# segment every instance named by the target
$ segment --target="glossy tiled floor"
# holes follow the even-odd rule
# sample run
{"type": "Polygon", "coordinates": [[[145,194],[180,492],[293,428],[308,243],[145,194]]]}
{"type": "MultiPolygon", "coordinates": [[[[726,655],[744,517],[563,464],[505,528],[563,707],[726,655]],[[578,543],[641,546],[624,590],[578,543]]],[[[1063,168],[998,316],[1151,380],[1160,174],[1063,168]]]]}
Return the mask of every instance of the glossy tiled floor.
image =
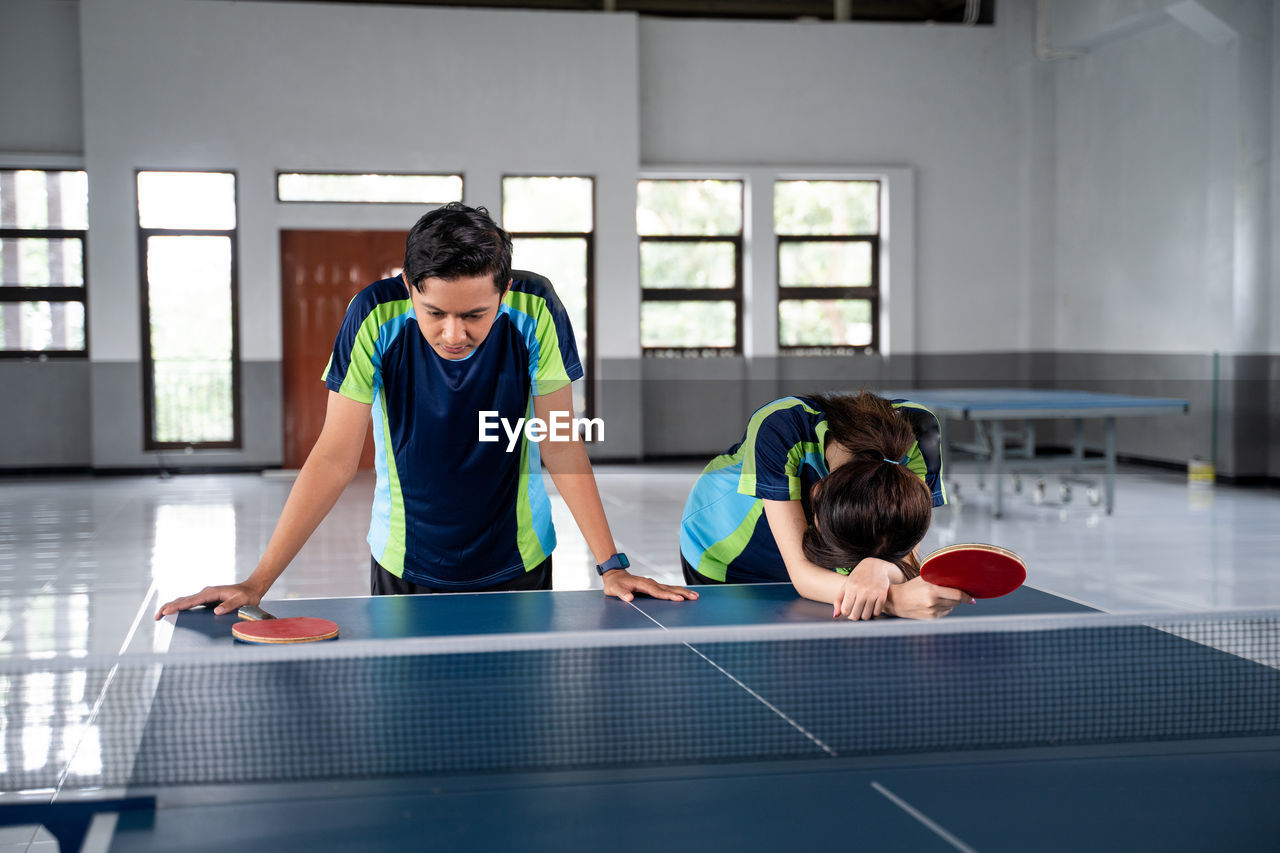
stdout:
{"type": "MultiPolygon", "coordinates": [[[[0,655],[49,656],[164,648],[170,626],[151,620],[158,601],[247,575],[267,541],[293,480],[271,475],[0,480],[0,655]]],[[[1275,490],[1189,487],[1182,475],[1146,469],[1121,469],[1114,516],[1094,507],[1080,494],[1070,503],[1034,503],[1028,493],[1007,494],[1005,519],[992,518],[989,491],[979,488],[975,467],[963,463],[951,466],[952,505],[938,511],[923,551],[960,541],[986,541],[1012,548],[1028,559],[1030,585],[1109,610],[1187,610],[1280,605],[1280,493],[1275,490]]],[[[695,464],[597,467],[597,477],[619,548],[629,553],[636,571],[678,584],[677,530],[684,499],[700,467],[695,464]]],[[[271,598],[362,595],[367,593],[368,554],[364,541],[372,489],[372,475],[361,474],[274,589],[271,598]]],[[[561,500],[552,496],[559,543],[555,565],[555,588],[580,589],[600,586],[584,544],[561,500]]],[[[56,850],[56,844],[30,827],[0,829],[0,853],[56,850]]]]}

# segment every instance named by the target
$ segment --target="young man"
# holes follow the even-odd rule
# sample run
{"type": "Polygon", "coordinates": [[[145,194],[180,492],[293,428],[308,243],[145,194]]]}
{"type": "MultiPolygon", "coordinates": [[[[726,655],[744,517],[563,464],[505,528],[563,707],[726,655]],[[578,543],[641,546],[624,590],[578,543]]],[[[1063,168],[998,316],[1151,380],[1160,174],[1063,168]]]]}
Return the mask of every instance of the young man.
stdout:
{"type": "Polygon", "coordinates": [[[330,394],[323,429],[297,478],[272,537],[254,572],[242,583],[211,587],[162,605],[155,618],[203,604],[214,604],[218,614],[260,601],[332,507],[357,470],[366,431],[373,421],[377,478],[369,534],[372,594],[393,594],[551,588],[551,557],[555,536],[540,466],[544,462],[595,557],[606,594],[629,600],[638,593],[671,600],[696,599],[696,592],[628,574],[626,557],[616,551],[584,445],[579,440],[531,442],[524,431],[513,445],[499,428],[482,440],[482,422],[516,424],[526,417],[572,419],[571,382],[583,375],[568,317],[546,278],[511,270],[511,240],[483,209],[452,203],[423,216],[408,234],[403,276],[374,283],[356,295],[349,306],[324,377],[330,394]]]}

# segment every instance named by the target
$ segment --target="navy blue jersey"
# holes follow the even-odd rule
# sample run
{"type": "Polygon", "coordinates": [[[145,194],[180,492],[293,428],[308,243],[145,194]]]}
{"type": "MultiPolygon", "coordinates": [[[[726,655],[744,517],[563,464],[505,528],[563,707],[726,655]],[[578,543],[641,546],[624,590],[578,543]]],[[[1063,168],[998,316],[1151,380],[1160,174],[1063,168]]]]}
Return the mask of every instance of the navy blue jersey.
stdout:
{"type": "Polygon", "coordinates": [[[481,412],[492,412],[512,425],[533,415],[532,397],[557,391],[583,375],[568,317],[548,280],[530,272],[512,271],[513,282],[484,341],[464,359],[448,360],[438,355],[422,335],[403,279],[384,279],[365,288],[350,303],[324,377],[328,389],[372,406],[376,484],[368,541],[374,558],[391,573],[427,587],[481,590],[539,566],[556,546],[549,500],[543,484],[538,446],[522,435],[512,450],[501,428],[498,441],[479,441],[481,412]]]}
{"type": "MultiPolygon", "coordinates": [[[[805,500],[815,482],[830,473],[824,453],[828,428],[827,418],[814,401],[803,397],[786,397],[763,406],[749,419],[742,441],[712,460],[703,470],[688,497],[682,520],[680,541],[681,555],[698,573],[713,580],[732,583],[789,581],[789,575],[764,513],[763,500],[805,500]]],[[[934,507],[946,503],[937,417],[920,405],[897,399],[891,403],[911,423],[917,439],[910,452],[907,466],[929,486],[934,507]]]]}

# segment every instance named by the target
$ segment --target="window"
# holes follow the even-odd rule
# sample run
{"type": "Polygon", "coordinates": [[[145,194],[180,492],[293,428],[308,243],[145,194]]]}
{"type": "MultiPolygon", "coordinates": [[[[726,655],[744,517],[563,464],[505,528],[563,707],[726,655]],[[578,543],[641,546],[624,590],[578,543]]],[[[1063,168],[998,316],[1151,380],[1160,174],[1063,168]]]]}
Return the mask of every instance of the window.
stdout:
{"type": "Polygon", "coordinates": [[[145,447],[149,450],[177,447],[222,448],[240,447],[236,232],[236,175],[228,172],[181,172],[139,171],[137,179],[140,266],[144,318],[143,339],[145,447]]]}
{"type": "Polygon", "coordinates": [[[782,180],[775,182],[774,219],[777,238],[778,300],[778,344],[783,351],[813,350],[827,353],[842,351],[877,352],[879,348],[880,258],[880,181],[871,180],[782,180]]]}
{"type": "MultiPolygon", "coordinates": [[[[592,346],[593,320],[590,308],[593,290],[594,218],[594,181],[591,177],[555,176],[504,176],[502,195],[502,223],[513,239],[513,268],[535,272],[550,279],[566,310],[573,328],[580,361],[588,375],[594,362],[592,346]]],[[[573,403],[575,411],[591,418],[595,401],[590,382],[584,380],[574,382],[573,403]]]]}
{"type": "Polygon", "coordinates": [[[87,177],[84,171],[0,170],[0,355],[11,357],[85,356],[87,352],[85,259],[87,227],[87,177]]]}
{"type": "Polygon", "coordinates": [[[404,204],[442,204],[453,201],[461,201],[463,196],[463,177],[457,174],[358,174],[277,172],[277,199],[282,202],[375,203],[404,204]]]}
{"type": "Polygon", "coordinates": [[[673,180],[642,180],[638,183],[637,228],[640,239],[640,279],[642,288],[641,343],[646,355],[727,354],[742,353],[743,296],[742,278],[743,182],[734,180],[677,179],[673,180]]]}

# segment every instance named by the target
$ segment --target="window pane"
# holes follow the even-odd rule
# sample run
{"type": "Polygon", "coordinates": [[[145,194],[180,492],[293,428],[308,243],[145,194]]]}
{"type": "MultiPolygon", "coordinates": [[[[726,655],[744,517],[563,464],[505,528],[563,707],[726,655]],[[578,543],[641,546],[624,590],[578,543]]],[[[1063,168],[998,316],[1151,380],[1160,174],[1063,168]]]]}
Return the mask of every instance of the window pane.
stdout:
{"type": "Polygon", "coordinates": [[[872,286],[872,244],[864,241],[833,242],[784,242],[779,244],[779,277],[781,286],[872,286]]]}
{"type": "Polygon", "coordinates": [[[503,179],[503,227],[509,231],[520,232],[554,232],[585,233],[593,231],[593,179],[578,177],[508,177],[503,179]]]}
{"type": "Polygon", "coordinates": [[[642,303],[641,328],[643,347],[695,348],[704,347],[733,347],[735,343],[735,303],[728,301],[652,301],[642,303]]]}
{"type": "Polygon", "coordinates": [[[232,173],[209,172],[139,172],[138,180],[139,225],[144,228],[211,229],[229,230],[236,227],[235,177],[232,173]]]}
{"type": "Polygon", "coordinates": [[[173,236],[147,239],[147,265],[151,353],[154,365],[154,439],[159,442],[207,442],[233,440],[232,400],[231,241],[229,237],[173,236]]]}
{"type": "Polygon", "coordinates": [[[83,247],[80,239],[4,238],[0,240],[0,285],[32,287],[51,286],[83,286],[83,247]]]}
{"type": "Polygon", "coordinates": [[[461,175],[418,175],[283,173],[278,176],[278,199],[287,202],[334,202],[439,204],[462,199],[463,182],[461,175]]]}
{"type": "MultiPolygon", "coordinates": [[[[513,268],[539,273],[550,279],[568,315],[573,328],[579,358],[587,370],[587,240],[580,237],[562,238],[526,238],[513,240],[513,268]]],[[[584,379],[574,382],[574,412],[584,413],[586,405],[584,379]]]]}
{"type": "Polygon", "coordinates": [[[24,302],[0,304],[0,349],[7,351],[30,351],[34,352],[79,351],[85,348],[84,304],[77,302],[24,302]]]}
{"type": "Polygon", "coordinates": [[[734,244],[706,242],[689,243],[643,241],[640,246],[641,278],[643,287],[662,288],[732,288],[736,280],[736,248],[734,244]]]}
{"type": "Polygon", "coordinates": [[[826,235],[869,234],[878,233],[878,211],[879,183],[875,181],[777,181],[775,185],[774,213],[776,234],[815,234],[826,235]]]}
{"type": "Polygon", "coordinates": [[[779,325],[780,343],[784,346],[868,346],[872,343],[871,304],[868,300],[782,300],[779,305],[779,325]]]}
{"type": "Polygon", "coordinates": [[[685,235],[691,236],[714,235],[736,235],[742,232],[743,186],[740,181],[691,180],[643,180],[638,182],[637,228],[639,234],[647,236],[685,235]]]}
{"type": "Polygon", "coordinates": [[[82,171],[0,170],[0,227],[39,229],[49,228],[82,230],[87,228],[87,175],[82,171]]]}

